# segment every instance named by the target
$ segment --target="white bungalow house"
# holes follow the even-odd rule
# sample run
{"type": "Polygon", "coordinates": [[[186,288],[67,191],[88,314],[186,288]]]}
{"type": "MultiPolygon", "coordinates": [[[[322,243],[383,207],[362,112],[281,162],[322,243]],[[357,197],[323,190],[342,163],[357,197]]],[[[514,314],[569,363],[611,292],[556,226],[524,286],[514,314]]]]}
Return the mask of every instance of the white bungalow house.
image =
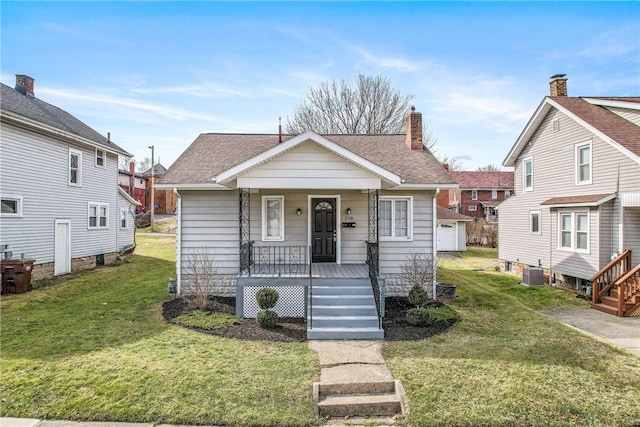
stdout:
{"type": "Polygon", "coordinates": [[[592,306],[599,310],[620,316],[640,315],[640,97],[567,97],[566,76],[556,75],[551,78],[551,95],[543,99],[503,162],[504,166],[515,167],[515,196],[503,201],[499,208],[499,256],[506,271],[521,275],[525,269],[541,267],[548,283],[572,288],[592,296],[592,306]]]}
{"type": "Polygon", "coordinates": [[[0,110],[0,193],[2,207],[0,218],[0,242],[4,251],[12,253],[13,258],[36,259],[31,278],[36,280],[113,262],[120,252],[133,249],[135,228],[133,213],[136,202],[118,186],[118,155],[132,157],[126,151],[67,112],[36,97],[34,91],[34,79],[25,75],[17,75],[15,89],[1,83],[0,110]]]}
{"type": "Polygon", "coordinates": [[[237,313],[251,318],[256,311],[254,294],[259,287],[276,286],[281,296],[276,308],[282,316],[307,316],[310,338],[381,338],[385,295],[407,295],[408,285],[402,280],[401,267],[412,251],[426,252],[435,260],[436,242],[436,198],[440,188],[456,188],[455,182],[422,143],[422,115],[414,111],[407,117],[407,135],[320,135],[310,131],[297,135],[201,134],[168,170],[156,188],[173,190],[178,196],[177,271],[178,293],[193,293],[194,271],[189,258],[196,252],[209,254],[217,268],[217,281],[211,293],[236,297],[237,313]]]}

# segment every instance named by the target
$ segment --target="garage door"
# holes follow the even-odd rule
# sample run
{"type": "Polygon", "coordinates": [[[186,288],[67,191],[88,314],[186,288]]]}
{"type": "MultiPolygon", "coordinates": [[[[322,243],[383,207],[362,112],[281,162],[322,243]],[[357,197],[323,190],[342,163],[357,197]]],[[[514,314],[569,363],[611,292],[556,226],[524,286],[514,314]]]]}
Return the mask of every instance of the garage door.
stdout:
{"type": "Polygon", "coordinates": [[[457,241],[456,224],[455,223],[439,223],[437,227],[437,251],[457,251],[456,242],[457,241]]]}

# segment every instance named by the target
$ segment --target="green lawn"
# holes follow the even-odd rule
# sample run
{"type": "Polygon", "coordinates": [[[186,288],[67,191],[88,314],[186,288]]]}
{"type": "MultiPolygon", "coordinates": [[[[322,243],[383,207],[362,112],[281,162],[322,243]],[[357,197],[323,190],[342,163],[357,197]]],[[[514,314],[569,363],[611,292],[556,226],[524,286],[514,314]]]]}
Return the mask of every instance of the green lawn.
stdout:
{"type": "Polygon", "coordinates": [[[384,356],[394,376],[404,382],[410,409],[409,425],[472,426],[630,426],[640,424],[640,359],[582,334],[536,312],[540,309],[577,306],[588,307],[588,303],[568,293],[547,287],[533,288],[521,286],[517,278],[496,272],[492,266],[481,272],[468,269],[491,265],[496,255],[495,250],[472,248],[463,259],[443,260],[439,271],[440,280],[456,284],[459,298],[450,304],[461,316],[461,322],[448,333],[436,338],[415,342],[394,342],[387,345],[384,356]]]}
{"type": "Polygon", "coordinates": [[[295,425],[315,423],[311,396],[312,384],[318,374],[317,354],[308,349],[306,343],[282,344],[230,340],[196,333],[162,322],[159,306],[167,297],[167,278],[175,276],[174,239],[139,236],[137,254],[130,262],[77,275],[69,280],[56,279],[30,293],[1,298],[1,349],[0,416],[58,419],[154,422],[162,419],[168,423],[232,425],[295,425]]]}

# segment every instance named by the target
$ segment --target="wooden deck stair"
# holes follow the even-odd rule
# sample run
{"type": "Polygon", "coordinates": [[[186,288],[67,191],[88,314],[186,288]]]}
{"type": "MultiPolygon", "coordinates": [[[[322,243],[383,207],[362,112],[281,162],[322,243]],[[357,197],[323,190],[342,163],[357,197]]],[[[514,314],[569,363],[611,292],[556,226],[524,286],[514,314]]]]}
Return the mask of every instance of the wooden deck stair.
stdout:
{"type": "Polygon", "coordinates": [[[593,287],[592,304],[592,308],[610,314],[621,317],[640,316],[640,264],[632,268],[631,265],[631,250],[626,250],[608,264],[592,278],[593,287]]]}

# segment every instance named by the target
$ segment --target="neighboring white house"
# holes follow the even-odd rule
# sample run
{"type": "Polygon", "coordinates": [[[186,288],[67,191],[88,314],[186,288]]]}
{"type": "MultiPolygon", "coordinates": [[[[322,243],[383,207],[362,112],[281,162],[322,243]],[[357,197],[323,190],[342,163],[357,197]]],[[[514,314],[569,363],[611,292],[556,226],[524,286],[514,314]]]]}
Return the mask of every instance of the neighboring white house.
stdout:
{"type": "MultiPolygon", "coordinates": [[[[435,260],[436,242],[435,199],[439,188],[457,188],[455,182],[429,151],[422,149],[422,115],[412,111],[407,120],[407,134],[385,135],[321,135],[311,132],[295,135],[201,134],[168,170],[156,188],[174,190],[178,195],[177,275],[179,293],[193,293],[193,271],[188,267],[190,254],[204,250],[213,258],[220,279],[212,292],[219,295],[235,295],[239,304],[249,279],[261,277],[260,284],[267,284],[266,275],[282,285],[284,277],[303,276],[295,304],[304,316],[310,275],[314,285],[330,278],[343,279],[342,290],[354,288],[356,283],[365,283],[371,294],[371,279],[373,283],[379,316],[383,315],[384,289],[387,295],[407,295],[409,285],[403,280],[401,267],[411,252],[422,251],[435,260]]],[[[343,315],[353,314],[359,307],[343,308],[343,315]]],[[[246,313],[250,308],[240,306],[238,313],[246,313]]],[[[313,296],[313,301],[319,301],[318,291],[313,296]]],[[[244,294],[245,301],[254,297],[244,294]]]]}
{"type": "Polygon", "coordinates": [[[555,75],[551,81],[551,96],[544,98],[503,162],[504,166],[515,167],[515,196],[501,203],[499,209],[499,256],[506,271],[521,274],[524,268],[541,266],[544,270],[548,281],[590,293],[593,285],[594,306],[604,302],[611,290],[615,296],[616,273],[608,283],[596,274],[625,250],[631,250],[631,256],[614,262],[623,273],[629,272],[629,283],[636,282],[626,303],[630,311],[635,301],[640,302],[639,281],[632,266],[640,266],[640,97],[567,97],[565,75],[555,75]]]}
{"type": "Polygon", "coordinates": [[[135,228],[132,214],[137,203],[118,187],[118,156],[132,156],[127,152],[68,113],[35,97],[33,79],[24,75],[17,75],[15,89],[2,84],[0,103],[0,193],[2,205],[0,220],[0,243],[7,246],[14,256],[36,260],[32,278],[37,279],[63,274],[105,263],[113,262],[119,253],[133,246],[135,228]]]}
{"type": "Polygon", "coordinates": [[[466,251],[466,223],[474,219],[437,205],[437,250],[444,252],[450,251],[461,252],[466,251]]]}

